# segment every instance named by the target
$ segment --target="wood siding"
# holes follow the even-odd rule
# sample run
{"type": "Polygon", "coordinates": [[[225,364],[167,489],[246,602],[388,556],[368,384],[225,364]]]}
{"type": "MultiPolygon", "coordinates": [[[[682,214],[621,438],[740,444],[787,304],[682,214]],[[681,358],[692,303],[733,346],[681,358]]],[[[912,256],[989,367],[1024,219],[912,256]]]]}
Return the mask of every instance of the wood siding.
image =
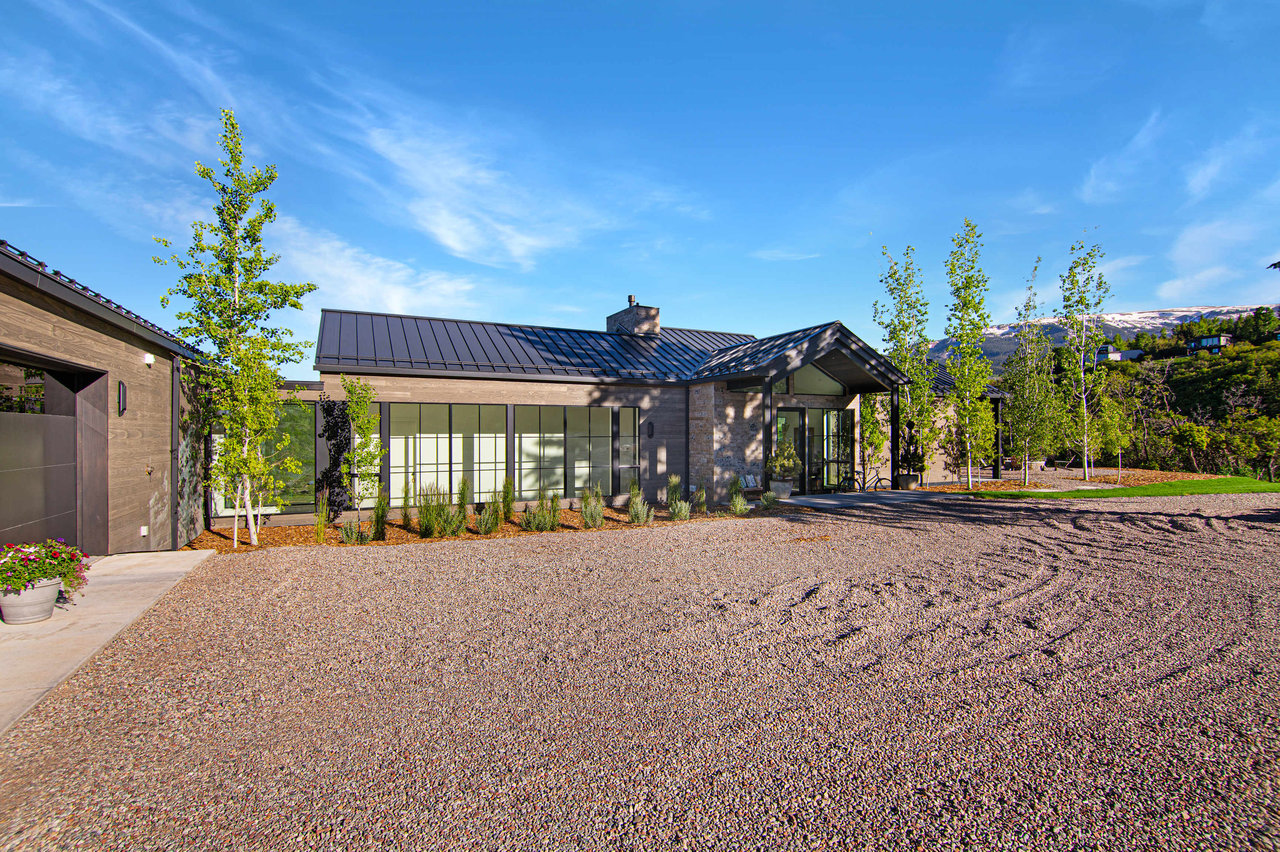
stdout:
{"type": "Polygon", "coordinates": [[[107,373],[108,548],[111,553],[170,549],[172,545],[171,418],[174,359],[170,352],[4,276],[0,276],[0,342],[19,349],[107,373]],[[127,412],[118,417],[116,405],[118,381],[127,385],[127,412]],[[145,365],[142,358],[148,352],[155,356],[155,364],[145,365]],[[149,526],[149,536],[141,537],[139,527],[149,526]]]}

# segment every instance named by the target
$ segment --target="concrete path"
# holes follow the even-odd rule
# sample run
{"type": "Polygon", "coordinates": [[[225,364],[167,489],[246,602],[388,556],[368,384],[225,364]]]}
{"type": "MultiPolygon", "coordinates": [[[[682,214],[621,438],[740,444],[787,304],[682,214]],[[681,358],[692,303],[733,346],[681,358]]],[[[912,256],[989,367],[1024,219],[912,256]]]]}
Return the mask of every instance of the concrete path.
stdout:
{"type": "Polygon", "coordinates": [[[1,736],[48,692],[74,672],[157,601],[168,590],[215,551],[213,550],[121,554],[102,558],[92,565],[83,597],[75,595],[75,604],[56,608],[52,619],[25,625],[0,624],[0,732],[1,736]]]}
{"type": "Polygon", "coordinates": [[[787,504],[822,510],[834,510],[852,508],[862,505],[882,505],[905,504],[937,500],[955,499],[956,495],[947,493],[921,490],[883,490],[853,493],[842,493],[801,496],[795,495],[780,502],[787,504]]]}

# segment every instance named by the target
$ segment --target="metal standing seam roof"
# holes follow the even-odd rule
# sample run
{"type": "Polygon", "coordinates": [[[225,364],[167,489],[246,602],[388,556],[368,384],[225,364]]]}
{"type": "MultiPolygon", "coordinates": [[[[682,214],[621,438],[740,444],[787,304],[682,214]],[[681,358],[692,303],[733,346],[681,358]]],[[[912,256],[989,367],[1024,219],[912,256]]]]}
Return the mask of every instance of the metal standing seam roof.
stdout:
{"type": "Polygon", "coordinates": [[[660,336],[628,335],[600,331],[505,324],[437,318],[323,310],[314,366],[319,370],[362,369],[370,372],[439,373],[465,373],[476,376],[560,376],[568,378],[676,382],[688,379],[712,352],[755,339],[749,335],[664,327],[660,336]]]}
{"type": "MultiPolygon", "coordinates": [[[[684,383],[763,371],[786,353],[827,332],[836,332],[878,356],[835,322],[758,339],[751,335],[665,327],[658,336],[335,310],[323,310],[314,367],[323,372],[342,371],[414,375],[468,375],[474,377],[562,377],[569,380],[653,383],[684,383]]],[[[869,364],[883,372],[884,364],[869,364]]]]}
{"type": "MultiPolygon", "coordinates": [[[[955,387],[955,379],[946,366],[945,362],[932,360],[930,362],[934,367],[934,374],[931,387],[935,395],[941,397],[950,394],[955,387]]],[[[993,385],[988,384],[982,396],[991,399],[1002,399],[1007,398],[1007,394],[993,385]]]]}
{"type": "MultiPolygon", "coordinates": [[[[31,271],[51,282],[54,286],[41,286],[39,279],[34,282],[37,288],[68,302],[77,297],[105,311],[93,310],[114,324],[153,338],[170,350],[190,358],[196,358],[201,355],[200,351],[182,339],[72,278],[57,270],[50,271],[45,264],[0,238],[0,256],[15,260],[31,271]]],[[[86,307],[83,301],[76,307],[86,307]]]]}

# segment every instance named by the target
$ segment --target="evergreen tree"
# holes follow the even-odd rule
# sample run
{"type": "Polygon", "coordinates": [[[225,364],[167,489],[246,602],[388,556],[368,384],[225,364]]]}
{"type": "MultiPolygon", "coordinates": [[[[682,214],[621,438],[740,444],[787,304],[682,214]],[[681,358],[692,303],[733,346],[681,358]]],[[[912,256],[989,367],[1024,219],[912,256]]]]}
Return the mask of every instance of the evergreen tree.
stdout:
{"type": "MultiPolygon", "coordinates": [[[[184,274],[161,301],[166,307],[173,296],[183,297],[190,307],[177,313],[181,334],[207,350],[201,376],[209,395],[202,430],[222,432],[217,458],[208,473],[208,483],[235,497],[235,526],[243,504],[251,543],[256,544],[263,507],[280,486],[272,475],[281,461],[273,465],[270,458],[279,418],[279,367],[303,360],[307,343],[292,340],[291,331],[271,324],[273,312],[302,308],[301,298],[316,288],[310,283],[271,282],[262,278],[279,257],[263,250],[262,228],[276,218],[275,206],[261,195],[277,178],[275,166],[245,168],[241,133],[232,111],[222,110],[222,179],[214,169],[197,161],[194,172],[212,186],[217,198],[214,222],[194,221],[192,243],[184,257],[174,254],[168,259],[152,258],[158,264],[174,263],[184,274]]],[[[172,245],[167,239],[155,238],[166,249],[172,245]]],[[[287,446],[287,439],[273,447],[278,451],[287,446]]]]}
{"type": "Polygon", "coordinates": [[[952,341],[947,357],[947,365],[955,383],[948,396],[952,429],[958,460],[963,459],[967,487],[973,489],[975,460],[991,453],[995,430],[991,405],[984,395],[992,376],[992,366],[982,349],[990,317],[985,307],[985,297],[990,283],[980,266],[981,236],[973,222],[965,218],[962,232],[953,236],[953,249],[945,264],[952,300],[945,332],[952,341]]]}

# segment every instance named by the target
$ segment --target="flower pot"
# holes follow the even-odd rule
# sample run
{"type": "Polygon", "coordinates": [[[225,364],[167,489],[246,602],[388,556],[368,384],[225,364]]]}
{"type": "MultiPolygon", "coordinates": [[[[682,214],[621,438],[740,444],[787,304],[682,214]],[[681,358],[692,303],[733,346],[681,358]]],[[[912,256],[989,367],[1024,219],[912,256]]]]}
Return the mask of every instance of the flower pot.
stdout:
{"type": "Polygon", "coordinates": [[[919,487],[920,475],[916,473],[905,473],[896,475],[896,487],[900,490],[915,490],[919,487]]]}
{"type": "Polygon", "coordinates": [[[786,499],[791,495],[793,488],[792,480],[786,479],[781,479],[777,480],[772,480],[770,484],[770,490],[781,499],[786,499]]]}
{"type": "Polygon", "coordinates": [[[11,593],[0,595],[0,616],[6,624],[21,624],[39,622],[51,617],[62,583],[60,578],[38,580],[33,586],[18,593],[11,593]]]}

